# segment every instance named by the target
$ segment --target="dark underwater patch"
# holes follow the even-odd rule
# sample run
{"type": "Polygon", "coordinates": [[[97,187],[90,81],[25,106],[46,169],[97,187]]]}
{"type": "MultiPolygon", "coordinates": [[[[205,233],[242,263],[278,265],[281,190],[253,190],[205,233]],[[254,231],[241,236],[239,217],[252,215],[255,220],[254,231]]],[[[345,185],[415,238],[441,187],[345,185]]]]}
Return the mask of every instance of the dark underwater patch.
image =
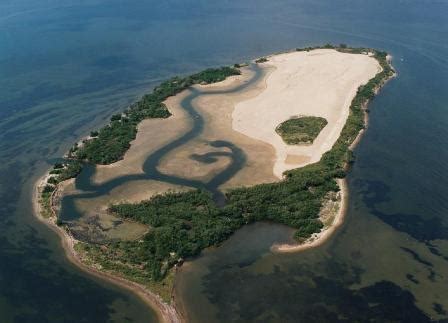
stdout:
{"type": "Polygon", "coordinates": [[[377,205],[381,203],[388,202],[390,199],[389,195],[390,191],[390,187],[381,181],[374,181],[365,180],[361,181],[357,181],[355,185],[363,187],[361,191],[364,204],[368,207],[370,212],[395,229],[395,230],[407,233],[415,239],[421,242],[425,242],[438,239],[448,239],[448,227],[443,224],[441,219],[437,217],[430,217],[417,214],[403,213],[386,213],[380,210],[377,205]]]}
{"type": "Polygon", "coordinates": [[[352,284],[358,281],[361,271],[355,268],[333,263],[326,266],[326,276],[314,274],[321,271],[305,266],[293,268],[287,271],[282,271],[277,265],[271,273],[265,274],[251,273],[247,270],[236,270],[226,267],[219,268],[214,266],[213,273],[206,276],[203,281],[210,301],[218,306],[219,310],[217,317],[222,322],[358,322],[431,322],[426,314],[416,307],[414,295],[390,281],[382,281],[356,290],[351,288],[352,284]]]}
{"type": "Polygon", "coordinates": [[[441,304],[437,303],[433,303],[433,308],[437,314],[442,315],[446,315],[447,313],[447,312],[443,307],[441,304]]]}
{"type": "Polygon", "coordinates": [[[433,267],[433,264],[428,261],[422,259],[418,253],[408,248],[404,247],[400,247],[402,250],[411,255],[413,259],[422,264],[426,266],[433,267]]]}
{"type": "Polygon", "coordinates": [[[419,282],[415,277],[414,275],[410,274],[406,274],[406,278],[410,281],[416,284],[419,284],[419,282]]]}

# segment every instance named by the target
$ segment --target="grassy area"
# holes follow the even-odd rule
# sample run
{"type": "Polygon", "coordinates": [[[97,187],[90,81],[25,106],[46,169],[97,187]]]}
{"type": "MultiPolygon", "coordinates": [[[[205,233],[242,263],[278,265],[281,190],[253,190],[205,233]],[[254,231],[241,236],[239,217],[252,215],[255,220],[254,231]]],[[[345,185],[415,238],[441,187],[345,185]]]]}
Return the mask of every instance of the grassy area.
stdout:
{"type": "Polygon", "coordinates": [[[290,119],[282,123],[276,128],[276,132],[280,135],[285,143],[289,145],[306,144],[311,144],[321,131],[327,124],[327,120],[321,117],[309,116],[304,116],[290,119]]]}

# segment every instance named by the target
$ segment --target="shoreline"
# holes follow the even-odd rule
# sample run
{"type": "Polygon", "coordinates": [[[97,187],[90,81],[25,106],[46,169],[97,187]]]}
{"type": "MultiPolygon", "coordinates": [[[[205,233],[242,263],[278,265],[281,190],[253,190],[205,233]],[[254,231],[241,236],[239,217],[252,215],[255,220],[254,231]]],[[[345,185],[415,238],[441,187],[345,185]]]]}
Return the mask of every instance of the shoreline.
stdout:
{"type": "MultiPolygon", "coordinates": [[[[50,196],[50,208],[52,215],[48,218],[42,216],[43,207],[40,202],[40,191],[45,183],[48,173],[46,173],[36,181],[33,188],[33,213],[39,221],[45,224],[59,236],[67,259],[80,269],[87,273],[126,289],[136,294],[149,306],[155,311],[159,320],[165,322],[184,322],[185,319],[178,310],[175,299],[172,297],[172,303],[168,304],[162,300],[160,296],[152,292],[146,286],[134,282],[115,274],[100,270],[91,265],[84,264],[82,256],[75,249],[75,245],[78,240],[74,239],[69,232],[62,227],[58,226],[56,222],[57,216],[53,206],[54,194],[50,196]]],[[[297,252],[320,246],[325,243],[344,222],[347,211],[348,200],[349,196],[346,177],[337,180],[340,191],[340,197],[339,208],[331,224],[304,242],[299,244],[292,244],[272,245],[271,251],[280,253],[297,252]]],[[[366,129],[368,124],[368,114],[367,107],[370,101],[369,99],[363,106],[364,122],[365,128],[359,131],[349,148],[351,150],[357,145],[366,129]]],[[[377,87],[375,94],[392,78],[396,76],[396,72],[377,87]]],[[[53,193],[57,193],[59,189],[66,182],[60,182],[53,193]]]]}
{"type": "Polygon", "coordinates": [[[32,196],[33,212],[35,218],[57,234],[61,241],[61,245],[65,252],[65,255],[69,261],[81,270],[97,278],[102,279],[134,293],[144,302],[154,310],[158,318],[161,322],[174,323],[179,323],[184,322],[174,305],[170,305],[166,303],[157,295],[149,290],[144,286],[121,277],[97,269],[84,263],[75,250],[74,247],[77,240],[70,235],[67,231],[55,224],[54,209],[51,207],[53,214],[50,218],[44,218],[41,214],[41,206],[39,202],[39,198],[40,188],[44,185],[47,174],[44,174],[34,183],[32,196]]]}

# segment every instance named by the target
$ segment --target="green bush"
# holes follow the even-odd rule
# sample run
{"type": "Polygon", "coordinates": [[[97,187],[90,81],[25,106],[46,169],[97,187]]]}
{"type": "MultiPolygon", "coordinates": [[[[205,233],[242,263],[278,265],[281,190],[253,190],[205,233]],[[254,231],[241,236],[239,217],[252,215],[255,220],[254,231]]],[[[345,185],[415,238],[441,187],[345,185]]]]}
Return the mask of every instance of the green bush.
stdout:
{"type": "Polygon", "coordinates": [[[45,186],[42,191],[43,195],[45,193],[50,193],[54,191],[55,190],[55,186],[51,185],[47,185],[49,184],[45,185],[45,186]]]}
{"type": "Polygon", "coordinates": [[[59,183],[58,179],[55,177],[50,177],[47,179],[47,183],[50,184],[51,184],[55,185],[59,183]]]}
{"type": "Polygon", "coordinates": [[[288,120],[283,122],[276,128],[276,132],[281,136],[284,142],[290,145],[303,144],[311,144],[319,134],[323,128],[328,124],[327,120],[321,117],[309,116],[300,117],[292,118],[288,120]]]}

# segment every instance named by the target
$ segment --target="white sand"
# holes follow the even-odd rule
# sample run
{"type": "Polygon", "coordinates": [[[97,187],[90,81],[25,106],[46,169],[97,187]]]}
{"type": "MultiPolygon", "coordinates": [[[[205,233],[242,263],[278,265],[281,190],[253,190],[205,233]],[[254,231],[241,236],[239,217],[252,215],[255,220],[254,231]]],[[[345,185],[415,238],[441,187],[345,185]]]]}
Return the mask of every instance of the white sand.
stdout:
{"type": "Polygon", "coordinates": [[[329,150],[337,140],[349,114],[349,106],[359,86],[366,83],[382,69],[376,59],[367,55],[341,53],[335,50],[327,49],[320,49],[307,52],[293,52],[271,56],[268,61],[261,66],[271,66],[276,69],[266,79],[266,89],[256,97],[237,104],[232,115],[233,121],[232,125],[233,129],[248,136],[270,144],[276,149],[276,161],[274,167],[274,173],[277,177],[281,178],[284,171],[319,161],[323,153],[329,150]],[[320,133],[312,145],[286,145],[274,129],[280,124],[294,116],[317,116],[325,118],[329,123],[320,133]]]}

